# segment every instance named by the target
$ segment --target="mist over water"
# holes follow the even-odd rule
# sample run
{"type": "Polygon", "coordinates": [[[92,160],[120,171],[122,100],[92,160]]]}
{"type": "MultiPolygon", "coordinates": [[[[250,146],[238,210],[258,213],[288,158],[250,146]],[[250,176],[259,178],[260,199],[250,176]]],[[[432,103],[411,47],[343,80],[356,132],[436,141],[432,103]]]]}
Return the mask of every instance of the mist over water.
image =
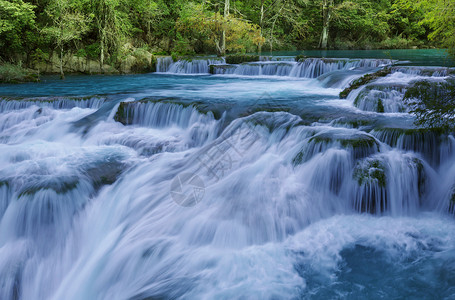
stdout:
{"type": "Polygon", "coordinates": [[[392,299],[451,299],[455,297],[455,247],[453,209],[455,178],[455,138],[450,134],[418,129],[402,100],[405,92],[417,81],[446,81],[454,72],[441,64],[430,67],[403,66],[401,62],[413,58],[359,57],[341,59],[312,59],[297,63],[292,56],[264,58],[257,62],[233,65],[216,58],[174,61],[160,57],[155,74],[115,76],[70,76],[63,82],[50,77],[40,84],[0,85],[0,299],[392,299]],[[383,68],[391,68],[390,74],[368,83],[351,92],[345,100],[338,94],[354,80],[383,68]]]}

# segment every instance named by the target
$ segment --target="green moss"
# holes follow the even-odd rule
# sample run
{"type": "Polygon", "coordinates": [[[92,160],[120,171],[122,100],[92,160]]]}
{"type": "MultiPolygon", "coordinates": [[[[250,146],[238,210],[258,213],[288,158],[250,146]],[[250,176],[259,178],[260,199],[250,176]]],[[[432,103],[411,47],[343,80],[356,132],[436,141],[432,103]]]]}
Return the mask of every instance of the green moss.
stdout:
{"type": "Polygon", "coordinates": [[[295,61],[298,62],[302,62],[307,59],[307,56],[303,55],[298,55],[295,57],[295,61]]]}
{"type": "Polygon", "coordinates": [[[4,186],[9,187],[9,185],[8,181],[0,181],[0,188],[4,186]]]}
{"type": "Polygon", "coordinates": [[[359,135],[355,136],[338,136],[335,134],[326,133],[328,134],[322,133],[324,134],[319,134],[309,139],[309,142],[319,143],[323,143],[338,142],[344,147],[350,147],[355,149],[370,148],[376,148],[376,150],[379,150],[379,145],[374,138],[364,134],[359,135]]]}
{"type": "Polygon", "coordinates": [[[377,108],[377,112],[380,113],[384,113],[384,107],[383,103],[381,99],[378,99],[377,108]]]}
{"type": "Polygon", "coordinates": [[[424,166],[421,160],[417,158],[413,158],[412,161],[412,162],[416,167],[417,168],[418,184],[419,196],[421,197],[425,194],[426,188],[426,175],[424,166]]]}
{"type": "Polygon", "coordinates": [[[381,128],[376,130],[379,132],[387,132],[396,134],[398,136],[406,136],[415,137],[422,136],[426,134],[432,134],[437,136],[441,136],[448,133],[447,132],[444,128],[381,128]]]}
{"type": "Polygon", "coordinates": [[[304,153],[303,151],[299,151],[295,157],[293,158],[292,163],[292,164],[294,167],[303,163],[304,161],[304,153]]]}
{"type": "Polygon", "coordinates": [[[52,190],[59,194],[64,194],[76,188],[80,180],[76,177],[69,177],[63,179],[59,177],[58,181],[51,181],[24,187],[19,193],[18,198],[28,195],[33,195],[41,190],[52,190]]]}
{"type": "Polygon", "coordinates": [[[246,62],[260,61],[260,57],[257,55],[249,55],[243,54],[245,55],[239,54],[241,55],[227,55],[225,59],[226,63],[231,64],[240,64],[246,62]]]}
{"type": "Polygon", "coordinates": [[[344,148],[345,147],[351,147],[355,149],[360,148],[372,148],[376,146],[378,149],[379,145],[374,138],[369,138],[363,137],[365,138],[357,138],[349,139],[351,138],[345,139],[340,139],[338,140],[344,148]]]}
{"type": "Polygon", "coordinates": [[[309,139],[309,142],[312,143],[328,143],[333,142],[333,139],[329,137],[322,135],[318,135],[309,139]]]}
{"type": "Polygon", "coordinates": [[[386,188],[386,177],[385,173],[386,169],[385,165],[379,160],[369,160],[367,161],[359,162],[354,170],[353,177],[358,183],[360,186],[373,183],[373,182],[377,182],[379,187],[386,188]]]}
{"type": "Polygon", "coordinates": [[[349,94],[352,91],[374,80],[381,77],[384,77],[390,74],[392,70],[390,67],[388,67],[371,74],[367,74],[356,80],[351,83],[350,86],[345,89],[341,92],[339,96],[342,99],[346,99],[349,94]]]}

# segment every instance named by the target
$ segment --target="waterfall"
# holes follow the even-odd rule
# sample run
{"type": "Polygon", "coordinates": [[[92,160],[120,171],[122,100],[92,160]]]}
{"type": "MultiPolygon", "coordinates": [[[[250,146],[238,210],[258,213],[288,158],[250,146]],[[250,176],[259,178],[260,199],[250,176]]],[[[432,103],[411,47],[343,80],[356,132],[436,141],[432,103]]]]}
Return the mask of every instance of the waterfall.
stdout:
{"type": "Polygon", "coordinates": [[[181,59],[174,63],[170,57],[159,57],[157,61],[157,72],[163,72],[173,74],[205,74],[209,73],[216,74],[250,76],[282,76],[302,78],[316,78],[326,73],[338,70],[349,70],[361,68],[376,68],[393,64],[395,61],[384,59],[380,60],[376,59],[337,59],[315,58],[308,58],[301,62],[295,62],[293,57],[275,57],[271,58],[265,57],[260,57],[260,61],[240,64],[226,64],[224,58],[207,58],[181,59]]]}
{"type": "Polygon", "coordinates": [[[75,97],[47,98],[32,98],[26,99],[0,98],[0,113],[13,110],[17,110],[29,107],[31,106],[48,107],[56,109],[70,109],[75,107],[84,108],[91,108],[96,109],[100,107],[104,103],[105,99],[104,97],[98,97],[94,97],[80,98],[75,97]]]}
{"type": "Polygon", "coordinates": [[[395,62],[381,59],[307,59],[299,62],[283,57],[263,57],[257,62],[230,65],[214,57],[175,61],[168,57],[159,57],[157,63],[158,74],[81,77],[21,86],[27,89],[25,96],[17,91],[17,86],[2,85],[2,92],[9,96],[0,99],[0,299],[237,299],[428,298],[451,298],[453,294],[455,239],[455,137],[448,131],[417,127],[401,100],[408,89],[423,80],[436,84],[454,75],[437,68],[392,67],[392,72],[375,77],[377,70],[395,62]],[[75,79],[92,97],[71,96],[37,97],[46,91],[50,96],[58,85],[72,85],[75,79]],[[345,100],[339,97],[342,88],[367,74],[345,100]],[[110,80],[123,88],[102,96],[95,96],[110,80]],[[197,76],[210,73],[215,76],[197,76]]]}
{"type": "Polygon", "coordinates": [[[186,106],[179,104],[163,102],[156,102],[138,101],[134,102],[121,102],[114,119],[126,125],[135,125],[159,128],[178,126],[185,129],[190,128],[190,138],[195,145],[199,145],[203,144],[208,140],[213,140],[218,133],[220,122],[216,121],[211,111],[205,114],[197,110],[194,105],[186,106]]]}
{"type": "Polygon", "coordinates": [[[365,111],[369,111],[386,113],[390,113],[405,112],[409,110],[403,101],[404,95],[407,89],[406,86],[395,85],[368,85],[359,92],[354,101],[354,105],[360,109],[365,111]]]}
{"type": "Polygon", "coordinates": [[[167,72],[172,64],[173,64],[173,60],[172,57],[168,56],[164,56],[166,57],[158,57],[157,59],[156,68],[156,72],[167,72]]]}
{"type": "Polygon", "coordinates": [[[393,64],[393,61],[389,60],[362,59],[362,60],[335,59],[307,58],[303,62],[283,61],[266,61],[240,64],[238,65],[213,65],[213,74],[225,74],[249,76],[282,76],[302,78],[316,78],[327,73],[339,70],[349,70],[357,68],[376,68],[382,66],[393,64]]]}
{"type": "Polygon", "coordinates": [[[205,58],[185,59],[181,59],[175,62],[173,60],[171,57],[161,57],[157,59],[157,63],[156,68],[157,72],[163,72],[173,74],[209,74],[209,66],[212,65],[223,64],[225,59],[221,58],[211,58],[203,59],[205,58]]]}
{"type": "Polygon", "coordinates": [[[398,72],[405,74],[414,75],[426,76],[433,77],[444,77],[449,75],[450,74],[454,74],[455,70],[454,68],[432,67],[425,67],[413,66],[411,67],[399,66],[397,67],[393,67],[392,70],[393,73],[398,72]]]}

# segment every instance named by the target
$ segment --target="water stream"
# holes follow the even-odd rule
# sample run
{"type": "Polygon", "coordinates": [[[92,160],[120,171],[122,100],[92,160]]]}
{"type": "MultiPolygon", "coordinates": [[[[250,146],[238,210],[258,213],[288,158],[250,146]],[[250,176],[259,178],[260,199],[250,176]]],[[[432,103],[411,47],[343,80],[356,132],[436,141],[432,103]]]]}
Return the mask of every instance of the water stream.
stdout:
{"type": "Polygon", "coordinates": [[[406,90],[418,81],[445,81],[454,76],[454,70],[446,67],[444,62],[430,66],[413,66],[413,56],[371,58],[352,53],[349,58],[315,58],[297,62],[288,54],[234,66],[214,57],[176,61],[165,57],[158,60],[157,73],[137,75],[99,76],[68,76],[65,82],[51,76],[38,83],[0,86],[0,299],[371,299],[453,299],[455,294],[455,225],[453,204],[455,183],[455,139],[451,134],[417,128],[402,99],[406,90]],[[370,82],[351,92],[345,100],[338,94],[354,80],[384,68],[391,68],[390,74],[370,82]]]}

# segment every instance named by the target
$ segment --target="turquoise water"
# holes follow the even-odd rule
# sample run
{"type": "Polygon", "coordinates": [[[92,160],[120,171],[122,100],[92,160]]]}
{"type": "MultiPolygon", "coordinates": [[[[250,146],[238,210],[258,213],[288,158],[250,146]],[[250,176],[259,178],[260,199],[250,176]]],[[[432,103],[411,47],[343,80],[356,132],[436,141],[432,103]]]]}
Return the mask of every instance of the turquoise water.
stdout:
{"type": "Polygon", "coordinates": [[[455,139],[452,134],[416,129],[413,116],[403,101],[404,92],[417,81],[444,82],[454,77],[451,69],[425,66],[421,62],[427,56],[431,66],[444,66],[443,55],[432,50],[393,51],[394,58],[374,51],[330,52],[320,55],[347,58],[332,60],[313,59],[302,63],[295,62],[292,53],[279,53],[275,59],[239,65],[226,65],[223,60],[203,59],[173,62],[168,58],[159,59],[160,73],[106,76],[69,76],[63,81],[51,76],[43,78],[43,82],[17,85],[0,85],[0,299],[388,299],[455,299],[455,224],[452,200],[455,183],[455,139]],[[338,94],[355,79],[390,66],[390,73],[352,91],[345,100],[338,94]],[[208,74],[211,64],[216,64],[217,75],[208,74]]]}

